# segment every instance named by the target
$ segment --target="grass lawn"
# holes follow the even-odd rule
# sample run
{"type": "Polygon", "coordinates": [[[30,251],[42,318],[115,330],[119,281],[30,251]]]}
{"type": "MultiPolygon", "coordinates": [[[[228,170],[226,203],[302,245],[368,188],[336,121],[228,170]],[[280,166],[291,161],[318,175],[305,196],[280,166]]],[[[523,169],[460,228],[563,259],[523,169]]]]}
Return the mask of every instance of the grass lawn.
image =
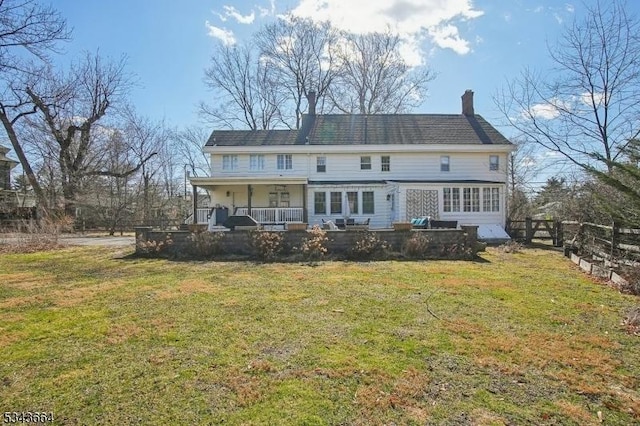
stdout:
{"type": "Polygon", "coordinates": [[[0,411],[53,411],[57,424],[436,424],[440,425],[563,424],[594,424],[625,425],[640,422],[640,338],[627,334],[620,324],[626,312],[638,303],[638,298],[621,294],[588,278],[557,252],[533,249],[510,255],[491,248],[476,262],[447,261],[354,263],[328,262],[317,265],[204,262],[179,262],[126,258],[122,249],[87,247],[0,256],[0,411]]]}

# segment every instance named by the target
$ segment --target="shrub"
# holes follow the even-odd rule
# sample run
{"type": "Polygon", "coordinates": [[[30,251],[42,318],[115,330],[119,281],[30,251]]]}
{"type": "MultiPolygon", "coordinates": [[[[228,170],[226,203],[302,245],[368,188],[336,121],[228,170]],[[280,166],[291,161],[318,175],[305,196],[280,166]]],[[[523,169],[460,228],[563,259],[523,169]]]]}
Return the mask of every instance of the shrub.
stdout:
{"type": "Polygon", "coordinates": [[[327,232],[321,229],[319,225],[314,225],[307,237],[302,240],[300,251],[305,259],[309,261],[317,261],[327,254],[327,245],[328,241],[327,232]]]}
{"type": "Polygon", "coordinates": [[[468,245],[464,243],[454,243],[454,244],[443,246],[440,251],[440,257],[446,259],[454,259],[456,260],[461,259],[472,260],[475,256],[474,250],[468,245]]]}
{"type": "Polygon", "coordinates": [[[636,306],[628,312],[626,316],[622,322],[622,325],[626,328],[628,333],[636,335],[640,335],[640,306],[636,306]]]}
{"type": "Polygon", "coordinates": [[[351,259],[356,260],[368,260],[385,258],[388,254],[390,247],[386,240],[382,240],[376,233],[366,232],[362,234],[362,235],[347,252],[347,256],[351,259]]]}
{"type": "Polygon", "coordinates": [[[620,292],[636,295],[640,295],[640,270],[636,267],[629,267],[621,272],[626,281],[625,285],[620,286],[620,292]]]}
{"type": "Polygon", "coordinates": [[[429,247],[431,243],[431,239],[425,234],[421,232],[414,232],[411,238],[408,239],[404,244],[402,251],[405,256],[412,259],[425,259],[428,255],[429,247]]]}
{"type": "Polygon", "coordinates": [[[509,240],[500,246],[498,249],[504,253],[519,253],[523,250],[523,245],[520,243],[514,240],[509,240]]]}
{"type": "MultiPolygon", "coordinates": [[[[15,225],[14,232],[11,237],[5,241],[0,242],[0,252],[7,253],[28,253],[56,249],[62,247],[59,241],[59,234],[63,232],[68,232],[72,230],[73,218],[65,215],[57,216],[52,216],[43,217],[41,220],[22,220],[15,225]]],[[[13,231],[9,228],[8,231],[13,231]]]]}
{"type": "Polygon", "coordinates": [[[207,231],[203,232],[192,232],[188,238],[190,244],[189,251],[194,257],[205,258],[210,258],[223,252],[223,248],[222,244],[225,236],[225,232],[210,232],[207,231]]]}
{"type": "Polygon", "coordinates": [[[276,259],[279,254],[283,251],[284,247],[283,243],[284,239],[282,234],[278,232],[254,230],[250,232],[250,246],[252,247],[254,255],[259,259],[265,261],[272,261],[276,259]]]}
{"type": "Polygon", "coordinates": [[[167,254],[173,245],[173,241],[170,233],[166,235],[165,240],[155,241],[157,240],[152,240],[144,241],[140,236],[136,241],[136,252],[141,255],[156,255],[167,254]]]}

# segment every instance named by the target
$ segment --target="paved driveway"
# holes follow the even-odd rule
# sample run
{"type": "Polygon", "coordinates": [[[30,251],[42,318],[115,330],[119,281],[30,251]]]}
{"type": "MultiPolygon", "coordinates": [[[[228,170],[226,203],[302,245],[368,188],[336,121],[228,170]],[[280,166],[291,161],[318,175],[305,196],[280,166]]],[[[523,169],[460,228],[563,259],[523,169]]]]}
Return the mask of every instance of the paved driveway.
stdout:
{"type": "Polygon", "coordinates": [[[82,246],[127,246],[135,244],[135,237],[131,236],[103,236],[82,237],[72,235],[68,236],[62,235],[64,236],[60,236],[59,242],[63,244],[82,246]]]}

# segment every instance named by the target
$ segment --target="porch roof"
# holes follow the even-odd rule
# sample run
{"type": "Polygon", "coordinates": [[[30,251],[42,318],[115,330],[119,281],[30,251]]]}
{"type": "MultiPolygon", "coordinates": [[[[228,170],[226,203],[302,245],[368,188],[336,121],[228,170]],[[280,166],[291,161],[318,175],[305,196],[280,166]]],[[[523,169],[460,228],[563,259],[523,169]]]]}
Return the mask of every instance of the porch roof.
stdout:
{"type": "Polygon", "coordinates": [[[236,185],[240,186],[249,185],[284,185],[307,184],[309,180],[305,177],[293,177],[271,176],[235,176],[231,177],[191,177],[190,181],[192,185],[200,187],[205,187],[214,191],[216,186],[232,186],[236,185]]]}

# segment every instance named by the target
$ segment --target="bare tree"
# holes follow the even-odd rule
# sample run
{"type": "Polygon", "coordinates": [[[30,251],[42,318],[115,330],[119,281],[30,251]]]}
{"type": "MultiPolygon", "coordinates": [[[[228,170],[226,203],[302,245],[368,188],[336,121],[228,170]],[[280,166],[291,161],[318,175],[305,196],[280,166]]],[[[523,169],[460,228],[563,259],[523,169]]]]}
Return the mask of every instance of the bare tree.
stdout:
{"type": "Polygon", "coordinates": [[[314,91],[316,95],[314,109],[321,110],[318,106],[322,101],[332,83],[336,71],[333,47],[338,42],[338,32],[328,22],[317,24],[310,20],[291,16],[286,17],[264,27],[255,37],[256,43],[260,51],[262,59],[273,66],[273,83],[278,87],[285,89],[287,94],[287,99],[292,106],[284,111],[283,121],[290,123],[290,127],[299,128],[302,122],[302,116],[310,91],[314,91]]]}
{"type": "Polygon", "coordinates": [[[401,43],[399,36],[388,33],[352,34],[345,34],[337,50],[338,74],[329,92],[329,96],[335,107],[342,112],[366,114],[389,113],[393,114],[407,111],[422,103],[427,91],[427,84],[435,78],[434,74],[423,66],[411,68],[401,56],[399,48],[401,43]]]}
{"type": "Polygon", "coordinates": [[[181,159],[181,166],[193,176],[208,176],[210,173],[209,156],[203,152],[202,148],[209,135],[208,131],[201,127],[191,126],[181,130],[174,130],[170,135],[172,142],[175,147],[177,156],[181,159]]]}
{"type": "Polygon", "coordinates": [[[0,5],[0,119],[25,174],[39,201],[39,205],[44,209],[47,204],[45,195],[42,189],[20,142],[18,127],[22,118],[34,112],[32,105],[23,93],[25,79],[37,77],[40,70],[29,63],[34,59],[43,62],[47,61],[49,53],[55,51],[59,42],[67,40],[70,34],[65,21],[53,8],[41,5],[34,0],[1,0],[0,5]]]}
{"type": "Polygon", "coordinates": [[[280,108],[283,102],[283,98],[276,84],[271,80],[272,73],[270,64],[260,59],[254,49],[245,46],[231,47],[220,44],[212,58],[212,65],[205,70],[205,84],[215,93],[217,105],[213,106],[203,102],[200,106],[201,114],[214,123],[233,128],[238,125],[252,129],[268,129],[274,127],[280,120],[280,108]]]}
{"type": "Polygon", "coordinates": [[[70,34],[66,26],[66,22],[56,10],[49,6],[44,6],[33,0],[0,0],[0,73],[4,74],[9,70],[17,70],[24,71],[25,59],[31,56],[45,62],[48,58],[48,54],[56,49],[58,42],[69,38],[70,34]]]}
{"type": "Polygon", "coordinates": [[[154,205],[162,204],[159,200],[166,198],[160,194],[162,192],[161,176],[165,163],[172,160],[169,156],[161,155],[166,152],[168,140],[168,133],[163,122],[154,122],[137,114],[132,108],[127,108],[124,113],[125,121],[123,132],[126,140],[128,149],[132,155],[132,165],[140,164],[139,170],[140,176],[140,191],[142,202],[142,217],[143,223],[149,223],[154,205]]]}
{"type": "Polygon", "coordinates": [[[629,141],[637,137],[640,130],[640,44],[638,20],[627,13],[623,2],[617,0],[588,7],[586,17],[568,26],[558,44],[549,47],[549,54],[555,66],[547,75],[526,69],[520,77],[510,82],[496,97],[496,102],[509,123],[517,129],[526,138],[546,149],[561,154],[565,160],[582,170],[603,169],[612,172],[612,163],[622,155],[629,141]]]}
{"type": "Polygon", "coordinates": [[[127,170],[110,170],[102,159],[109,149],[109,136],[111,129],[108,124],[103,124],[107,112],[124,99],[124,96],[132,83],[125,71],[125,62],[124,58],[117,62],[105,62],[99,55],[86,54],[83,60],[73,66],[68,74],[51,74],[35,87],[27,87],[26,92],[40,114],[41,122],[33,124],[40,125],[55,142],[66,214],[74,216],[77,197],[81,190],[82,180],[91,176],[124,176],[137,172],[153,153],[127,170]]]}
{"type": "Polygon", "coordinates": [[[535,146],[523,140],[514,140],[515,149],[509,157],[508,162],[509,189],[508,210],[508,217],[513,220],[521,220],[531,214],[531,204],[529,198],[532,192],[531,181],[538,175],[539,171],[538,163],[535,158],[535,146]]]}

